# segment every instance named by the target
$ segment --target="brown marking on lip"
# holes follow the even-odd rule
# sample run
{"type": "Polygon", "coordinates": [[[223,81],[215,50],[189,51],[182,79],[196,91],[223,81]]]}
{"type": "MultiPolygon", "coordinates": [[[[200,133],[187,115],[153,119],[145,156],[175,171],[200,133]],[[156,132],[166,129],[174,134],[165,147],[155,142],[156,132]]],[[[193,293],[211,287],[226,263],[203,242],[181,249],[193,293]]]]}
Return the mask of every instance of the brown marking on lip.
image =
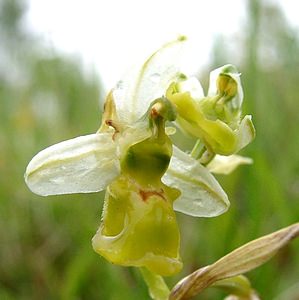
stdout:
{"type": "Polygon", "coordinates": [[[163,194],[164,194],[164,192],[162,188],[160,191],[149,191],[139,190],[139,193],[143,201],[146,202],[148,198],[155,195],[160,197],[164,200],[166,201],[166,199],[163,194]]]}
{"type": "Polygon", "coordinates": [[[106,125],[107,125],[113,128],[115,131],[112,137],[113,140],[115,140],[115,137],[118,132],[119,134],[119,128],[118,130],[117,125],[112,121],[114,120],[109,119],[105,121],[106,125]]]}
{"type": "Polygon", "coordinates": [[[161,113],[163,109],[163,105],[159,102],[157,102],[152,106],[150,114],[152,118],[157,118],[161,116],[161,113]]]}
{"type": "Polygon", "coordinates": [[[156,108],[153,107],[151,110],[151,117],[153,118],[157,118],[159,115],[159,113],[156,108]]]}

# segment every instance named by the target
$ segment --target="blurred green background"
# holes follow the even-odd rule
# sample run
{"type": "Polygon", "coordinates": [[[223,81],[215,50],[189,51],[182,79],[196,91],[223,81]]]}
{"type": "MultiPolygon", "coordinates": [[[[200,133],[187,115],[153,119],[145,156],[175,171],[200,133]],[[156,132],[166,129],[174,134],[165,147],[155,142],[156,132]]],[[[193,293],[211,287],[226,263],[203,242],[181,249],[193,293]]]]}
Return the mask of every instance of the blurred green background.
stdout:
{"type": "MultiPolygon", "coordinates": [[[[42,45],[34,35],[23,30],[21,21],[26,7],[23,1],[11,0],[0,0],[0,9],[0,242],[0,299],[149,299],[146,287],[137,270],[111,265],[92,251],[91,240],[100,222],[103,193],[80,195],[57,196],[42,198],[31,193],[24,183],[23,176],[27,163],[38,151],[59,141],[94,132],[100,124],[100,108],[99,99],[103,99],[99,75],[85,71],[78,58],[65,56],[42,45]]],[[[233,249],[253,239],[299,221],[299,132],[298,128],[299,122],[299,44],[298,33],[288,23],[277,6],[268,4],[261,5],[259,1],[247,1],[247,20],[245,28],[240,28],[240,35],[225,41],[220,35],[215,41],[213,54],[200,78],[207,85],[208,71],[229,62],[237,65],[241,72],[245,96],[244,113],[252,113],[257,131],[257,139],[241,153],[254,158],[254,165],[240,168],[230,176],[218,178],[231,199],[231,208],[225,215],[212,219],[197,219],[178,214],[182,237],[182,257],[185,263],[182,273],[167,280],[171,287],[178,279],[199,267],[209,264],[233,249]],[[237,57],[230,54],[232,47],[237,47],[239,53],[237,57]]],[[[294,241],[268,263],[247,275],[263,299],[299,300],[299,241],[294,241]]],[[[197,299],[222,299],[224,295],[220,291],[209,289],[197,299]]]]}

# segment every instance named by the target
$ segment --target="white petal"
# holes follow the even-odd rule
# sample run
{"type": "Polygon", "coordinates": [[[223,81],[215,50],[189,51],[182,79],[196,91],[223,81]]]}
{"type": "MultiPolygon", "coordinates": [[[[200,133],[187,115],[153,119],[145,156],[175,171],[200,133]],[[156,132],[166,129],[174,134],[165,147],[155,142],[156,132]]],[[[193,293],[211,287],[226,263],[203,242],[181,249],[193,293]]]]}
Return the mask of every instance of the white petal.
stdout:
{"type": "Polygon", "coordinates": [[[252,122],[252,116],[250,115],[246,115],[242,120],[239,127],[238,132],[238,142],[237,151],[241,150],[243,148],[249,144],[255,137],[255,130],[254,126],[252,122]]]}
{"type": "Polygon", "coordinates": [[[165,175],[163,176],[162,181],[169,186],[177,188],[181,191],[181,195],[174,203],[174,210],[193,216],[204,217],[211,217],[219,215],[225,212],[229,206],[229,202],[227,196],[219,184],[206,168],[204,167],[197,161],[187,154],[175,147],[174,147],[170,165],[165,175]]]}
{"type": "Polygon", "coordinates": [[[135,70],[132,69],[125,80],[120,81],[114,90],[113,94],[118,113],[120,120],[128,122],[133,122],[140,118],[147,110],[152,101],[163,96],[171,82],[178,78],[180,69],[180,58],[185,38],[181,38],[173,42],[167,44],[156,52],[144,63],[142,67],[135,70]]]}
{"type": "Polygon", "coordinates": [[[29,188],[35,193],[43,196],[63,194],[96,192],[102,190],[119,174],[119,166],[116,157],[116,146],[112,139],[111,133],[98,133],[85,136],[82,136],[56,144],[45,149],[38,153],[30,162],[27,167],[25,175],[25,180],[29,188]]]}
{"type": "Polygon", "coordinates": [[[193,77],[192,77],[188,79],[180,82],[176,85],[178,85],[179,92],[183,93],[186,92],[190,92],[191,97],[196,100],[200,100],[200,99],[204,98],[204,94],[203,89],[200,83],[197,78],[193,77]]]}
{"type": "Polygon", "coordinates": [[[245,164],[252,164],[253,160],[252,159],[248,157],[244,157],[239,155],[234,154],[229,156],[216,155],[214,159],[207,165],[207,167],[210,171],[211,172],[217,174],[225,174],[225,175],[229,174],[235,170],[238,166],[245,164]]]}

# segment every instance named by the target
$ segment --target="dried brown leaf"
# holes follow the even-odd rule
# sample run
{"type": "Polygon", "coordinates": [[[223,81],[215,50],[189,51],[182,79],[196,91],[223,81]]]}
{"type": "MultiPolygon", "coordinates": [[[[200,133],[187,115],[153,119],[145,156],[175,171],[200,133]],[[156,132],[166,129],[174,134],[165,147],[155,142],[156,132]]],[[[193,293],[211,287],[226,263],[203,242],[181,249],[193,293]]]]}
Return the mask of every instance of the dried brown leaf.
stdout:
{"type": "Polygon", "coordinates": [[[247,272],[267,262],[277,251],[299,235],[299,223],[295,223],[295,224],[250,242],[233,251],[217,261],[213,264],[200,269],[187,276],[176,285],[171,292],[169,299],[172,300],[183,300],[189,299],[219,280],[236,276],[247,272]]]}

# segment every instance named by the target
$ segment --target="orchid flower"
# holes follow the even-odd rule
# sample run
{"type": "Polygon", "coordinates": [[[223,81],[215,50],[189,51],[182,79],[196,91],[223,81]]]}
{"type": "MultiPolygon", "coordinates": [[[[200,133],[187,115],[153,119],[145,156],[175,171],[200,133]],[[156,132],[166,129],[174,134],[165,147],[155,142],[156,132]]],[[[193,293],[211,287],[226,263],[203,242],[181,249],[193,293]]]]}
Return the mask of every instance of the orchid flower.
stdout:
{"type": "Polygon", "coordinates": [[[234,66],[230,65],[226,65],[215,70],[210,73],[210,84],[207,97],[205,97],[201,86],[199,82],[195,77],[187,78],[183,76],[169,87],[166,97],[174,103],[178,112],[178,116],[177,120],[180,127],[187,133],[194,137],[198,138],[204,146],[209,157],[206,161],[202,160],[203,163],[208,163],[215,154],[226,155],[234,154],[243,148],[252,141],[255,135],[255,130],[250,115],[247,115],[241,120],[243,93],[239,74],[234,66]]]}
{"type": "Polygon", "coordinates": [[[173,209],[193,216],[212,217],[224,213],[228,208],[229,202],[225,193],[210,172],[196,160],[172,145],[165,128],[167,121],[175,121],[176,113],[173,104],[163,97],[171,84],[178,81],[180,76],[179,59],[185,39],[181,38],[166,45],[156,52],[138,69],[125,80],[119,82],[109,94],[105,103],[101,127],[96,133],[61,142],[39,152],[28,164],[25,175],[25,180],[29,188],[35,193],[43,196],[64,194],[97,192],[106,189],[101,226],[93,239],[93,249],[111,262],[127,266],[144,266],[157,274],[170,275],[179,271],[182,266],[179,254],[179,245],[180,237],[175,214],[173,209]]]}

